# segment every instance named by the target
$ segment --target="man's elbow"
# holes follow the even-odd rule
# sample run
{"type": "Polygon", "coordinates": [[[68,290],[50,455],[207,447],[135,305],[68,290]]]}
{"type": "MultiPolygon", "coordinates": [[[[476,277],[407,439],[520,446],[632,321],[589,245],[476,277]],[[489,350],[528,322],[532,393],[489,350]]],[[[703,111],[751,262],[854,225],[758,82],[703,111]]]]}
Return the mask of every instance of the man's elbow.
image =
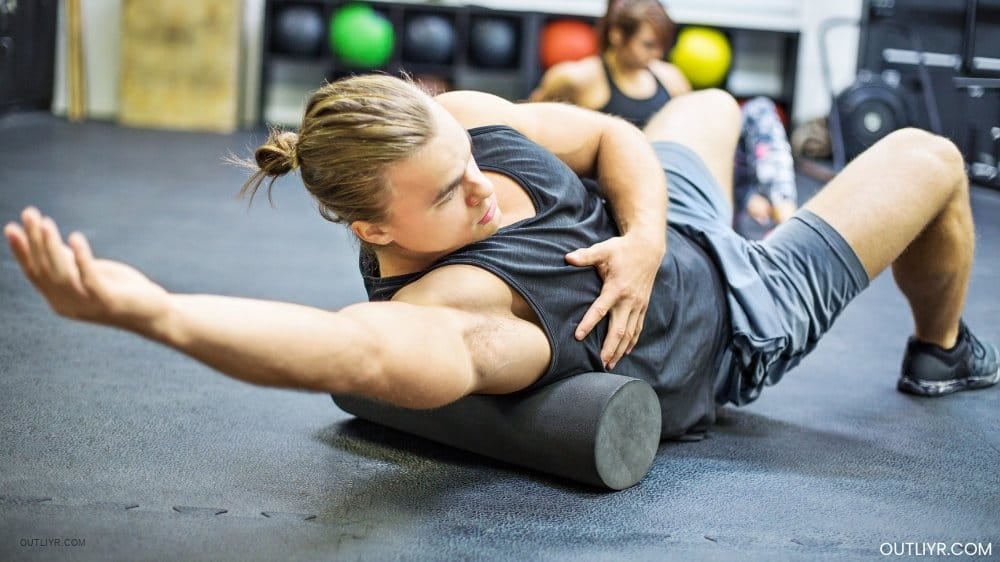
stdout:
{"type": "Polygon", "coordinates": [[[453,364],[435,366],[433,361],[408,361],[404,363],[387,359],[384,354],[374,354],[352,364],[350,369],[335,377],[328,377],[316,382],[319,390],[333,394],[358,396],[409,409],[433,409],[447,405],[473,393],[476,388],[473,368],[459,368],[453,364]]]}

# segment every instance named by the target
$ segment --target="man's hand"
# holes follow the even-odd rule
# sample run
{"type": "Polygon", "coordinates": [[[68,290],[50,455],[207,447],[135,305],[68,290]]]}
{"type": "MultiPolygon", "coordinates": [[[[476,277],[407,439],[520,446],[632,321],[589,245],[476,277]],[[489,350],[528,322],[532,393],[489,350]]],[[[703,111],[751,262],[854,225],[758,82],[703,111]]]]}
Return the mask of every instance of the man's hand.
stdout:
{"type": "Polygon", "coordinates": [[[44,217],[33,207],[22,212],[22,226],[12,222],[4,228],[5,237],[23,272],[56,313],[69,318],[130,329],[141,332],[166,311],[168,304],[168,293],[129,265],[111,261],[94,259],[86,239],[79,233],[70,234],[68,244],[63,242],[57,226],[51,218],[44,217]]]}
{"type": "Polygon", "coordinates": [[[653,241],[636,236],[625,235],[609,239],[589,247],[577,250],[566,255],[567,263],[577,266],[594,266],[603,281],[602,292],[587,312],[578,327],[575,334],[578,340],[583,339],[609,312],[611,316],[608,332],[601,353],[602,360],[609,369],[614,367],[623,355],[631,352],[637,341],[641,332],[652,289],[654,279],[666,250],[665,240],[653,241]]]}

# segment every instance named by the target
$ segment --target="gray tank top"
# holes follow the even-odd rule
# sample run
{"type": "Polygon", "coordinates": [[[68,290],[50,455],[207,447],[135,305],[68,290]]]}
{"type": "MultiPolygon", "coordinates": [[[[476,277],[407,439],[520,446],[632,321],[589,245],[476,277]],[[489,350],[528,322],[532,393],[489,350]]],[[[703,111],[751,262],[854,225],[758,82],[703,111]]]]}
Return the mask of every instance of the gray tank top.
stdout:
{"type": "MultiPolygon", "coordinates": [[[[582,372],[603,372],[599,353],[608,329],[607,318],[582,342],[573,337],[577,325],[602,288],[602,281],[594,268],[567,265],[564,255],[620,234],[594,183],[583,181],[554,155],[507,126],[488,126],[471,130],[474,158],[482,170],[502,173],[518,183],[530,197],[536,209],[536,215],[499,229],[493,236],[460,249],[439,260],[427,270],[454,264],[478,266],[500,277],[527,301],[538,317],[551,346],[552,360],[545,374],[533,386],[544,385],[582,372]]],[[[702,247],[672,227],[665,226],[669,249],[658,273],[640,339],[633,352],[617,364],[613,372],[647,380],[659,394],[663,411],[663,437],[674,437],[700,432],[715,420],[714,387],[729,323],[720,274],[702,247]]],[[[362,251],[361,267],[370,301],[390,300],[399,289],[427,272],[382,278],[375,258],[362,251]]]]}

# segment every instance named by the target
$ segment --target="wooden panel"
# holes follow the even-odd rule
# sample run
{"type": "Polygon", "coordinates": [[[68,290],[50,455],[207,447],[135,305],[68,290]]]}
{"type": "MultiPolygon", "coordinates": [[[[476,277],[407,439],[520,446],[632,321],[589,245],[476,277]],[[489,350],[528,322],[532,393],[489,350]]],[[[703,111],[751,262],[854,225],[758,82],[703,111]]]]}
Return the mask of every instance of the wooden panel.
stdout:
{"type": "Polygon", "coordinates": [[[240,0],[199,0],[195,2],[165,2],[161,0],[123,0],[120,90],[120,122],[127,125],[160,128],[229,131],[236,129],[239,97],[240,35],[241,16],[240,0]]]}

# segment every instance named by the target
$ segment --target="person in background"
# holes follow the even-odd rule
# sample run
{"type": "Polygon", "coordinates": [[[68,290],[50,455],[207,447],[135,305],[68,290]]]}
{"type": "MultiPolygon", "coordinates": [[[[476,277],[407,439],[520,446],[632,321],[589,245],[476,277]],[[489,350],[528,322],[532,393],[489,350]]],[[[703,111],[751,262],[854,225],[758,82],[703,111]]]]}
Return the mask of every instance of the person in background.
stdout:
{"type": "MultiPolygon", "coordinates": [[[[609,0],[607,11],[598,23],[599,54],[579,60],[559,63],[549,68],[530,97],[532,101],[562,101],[621,117],[642,129],[654,114],[672,99],[692,91],[691,85],[680,69],[664,60],[666,50],[674,41],[676,27],[659,0],[609,0]]],[[[762,226],[773,226],[787,221],[798,207],[792,152],[785,129],[774,103],[765,97],[755,97],[743,103],[741,132],[735,155],[733,197],[734,209],[747,215],[762,226]]]]}

